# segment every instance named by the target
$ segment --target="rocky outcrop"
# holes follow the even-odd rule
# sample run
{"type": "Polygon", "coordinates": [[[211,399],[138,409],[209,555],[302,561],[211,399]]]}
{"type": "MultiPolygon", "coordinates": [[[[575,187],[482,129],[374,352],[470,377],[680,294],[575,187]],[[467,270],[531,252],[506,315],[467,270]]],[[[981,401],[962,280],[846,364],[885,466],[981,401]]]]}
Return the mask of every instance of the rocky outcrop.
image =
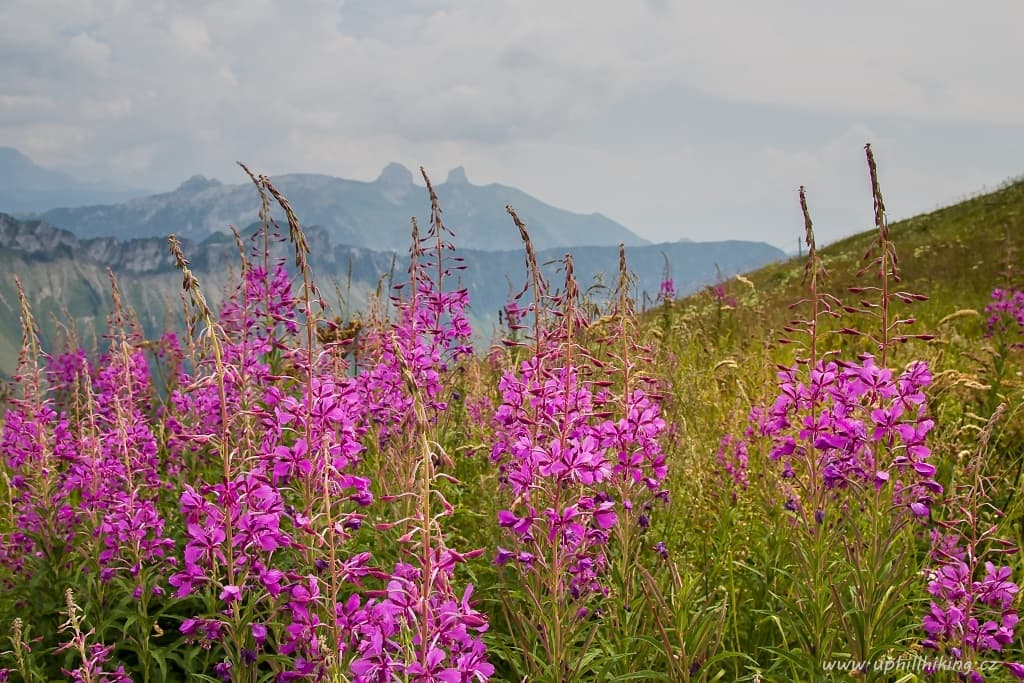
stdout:
{"type": "Polygon", "coordinates": [[[79,242],[71,232],[60,229],[38,220],[20,221],[9,215],[0,213],[0,248],[16,251],[32,256],[42,258],[52,257],[58,254],[69,254],[78,248],[79,242]]]}

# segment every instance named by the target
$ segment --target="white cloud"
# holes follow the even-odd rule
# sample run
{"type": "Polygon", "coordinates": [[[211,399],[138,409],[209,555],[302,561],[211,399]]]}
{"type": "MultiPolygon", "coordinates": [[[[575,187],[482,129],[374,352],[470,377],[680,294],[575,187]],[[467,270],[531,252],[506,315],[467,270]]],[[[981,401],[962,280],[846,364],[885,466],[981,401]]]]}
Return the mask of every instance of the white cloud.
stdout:
{"type": "Polygon", "coordinates": [[[101,72],[107,65],[110,54],[110,46],[86,33],[79,33],[70,39],[68,45],[68,56],[86,66],[96,69],[101,72]]]}
{"type": "Polygon", "coordinates": [[[93,134],[87,127],[58,123],[32,123],[7,127],[0,131],[0,144],[17,147],[38,163],[49,165],[61,165],[73,160],[77,150],[93,140],[93,134]]]}
{"type": "Polygon", "coordinates": [[[428,166],[437,176],[463,163],[472,179],[504,181],[579,211],[600,210],[653,238],[698,237],[711,225],[715,236],[767,234],[777,243],[788,243],[795,187],[805,182],[820,213],[843,225],[856,222],[863,193],[861,146],[870,137],[890,169],[894,196],[902,192],[909,211],[932,206],[966,183],[992,182],[1022,169],[1024,93],[1017,85],[1021,63],[1017,34],[1024,23],[1024,3],[991,3],[984,6],[926,3],[723,2],[702,4],[519,0],[378,3],[371,0],[212,0],[54,0],[8,0],[0,5],[0,144],[14,145],[42,162],[84,169],[125,182],[165,188],[198,171],[240,181],[232,163],[240,157],[267,171],[304,170],[370,178],[390,159],[428,166]],[[659,101],[665,112],[638,112],[627,105],[650,92],[677,94],[659,101]],[[934,163],[949,140],[960,140],[946,164],[934,163]],[[997,138],[1007,142],[986,155],[978,145],[997,138]]]}

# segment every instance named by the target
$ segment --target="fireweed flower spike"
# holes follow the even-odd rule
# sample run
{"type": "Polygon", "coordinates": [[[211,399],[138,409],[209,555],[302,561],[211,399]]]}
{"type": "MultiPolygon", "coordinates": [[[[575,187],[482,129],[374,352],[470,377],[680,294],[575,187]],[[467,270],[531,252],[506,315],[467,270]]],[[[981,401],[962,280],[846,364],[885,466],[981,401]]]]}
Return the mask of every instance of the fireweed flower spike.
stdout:
{"type": "MultiPolygon", "coordinates": [[[[608,565],[607,546],[614,529],[623,523],[623,502],[632,507],[656,495],[668,470],[657,438],[665,427],[656,401],[637,382],[627,377],[620,405],[611,405],[609,392],[601,387],[598,363],[580,347],[576,332],[588,324],[578,307],[571,256],[563,261],[566,274],[564,294],[553,303],[559,308],[553,323],[540,314],[547,301],[537,298],[525,311],[533,314],[533,336],[522,344],[531,352],[514,370],[506,370],[499,381],[501,401],[494,414],[494,442],[490,453],[511,505],[498,512],[498,525],[506,531],[508,549],[499,547],[495,564],[513,568],[527,580],[531,619],[548,623],[538,629],[545,655],[568,666],[577,665],[565,648],[593,612],[587,605],[609,592],[601,578],[608,565]],[[617,408],[622,417],[612,417],[617,408]]],[[[536,267],[529,235],[513,209],[508,210],[523,236],[535,298],[548,290],[536,267]]],[[[638,510],[628,518],[641,525],[645,515],[638,510]]]]}
{"type": "MultiPolygon", "coordinates": [[[[325,586],[355,584],[368,573],[368,555],[342,556],[337,546],[357,524],[354,510],[373,502],[369,479],[358,475],[364,418],[354,377],[337,378],[321,367],[309,347],[309,301],[292,296],[289,274],[279,262],[271,268],[243,261],[243,284],[223,309],[220,325],[213,324],[200,296],[192,295],[208,327],[213,353],[195,362],[196,376],[181,375],[170,403],[177,416],[174,438],[181,450],[203,454],[211,444],[220,446],[223,474],[216,483],[200,480],[184,485],[179,501],[187,538],[180,570],[169,579],[179,600],[201,591],[222,605],[219,614],[186,619],[180,629],[187,639],[222,648],[228,655],[219,668],[220,675],[240,676],[263,660],[264,651],[274,652],[284,681],[305,678],[338,666],[336,649],[326,634],[334,623],[333,589],[325,594],[325,586]],[[240,618],[258,609],[266,619],[250,625],[240,618]],[[330,564],[320,554],[325,545],[331,549],[330,564]],[[252,454],[240,459],[235,450],[252,454]]],[[[301,228],[286,209],[297,252],[301,253],[301,228]]],[[[275,194],[268,180],[252,176],[262,197],[275,194]]],[[[189,284],[195,285],[182,255],[177,256],[189,284]]],[[[272,221],[264,204],[265,235],[272,221]]],[[[304,296],[310,296],[312,285],[304,287],[304,296]]]]}
{"type": "Polygon", "coordinates": [[[666,303],[670,303],[675,299],[676,295],[673,278],[669,277],[662,280],[659,286],[658,300],[666,303]]]}
{"type": "MultiPolygon", "coordinates": [[[[803,278],[809,290],[806,297],[790,307],[802,309],[785,327],[786,336],[779,341],[795,349],[793,362],[779,367],[773,399],[751,411],[745,440],[749,459],[762,454],[775,463],[781,494],[775,500],[791,523],[784,531],[798,576],[792,590],[799,596],[785,603],[785,615],[795,629],[811,622],[816,625],[800,635],[803,647],[813,649],[818,659],[830,657],[838,642],[847,642],[852,659],[866,659],[871,651],[899,646],[892,616],[899,607],[892,597],[879,598],[875,588],[883,573],[900,590],[911,587],[921,566],[905,551],[915,532],[929,522],[943,488],[938,482],[927,439],[934,426],[925,393],[932,380],[927,363],[916,361],[899,370],[886,366],[891,345],[920,336],[895,333],[912,318],[896,320],[891,311],[893,302],[912,302],[924,297],[889,289],[899,278],[895,250],[890,240],[873,158],[867,149],[878,229],[860,273],[877,277],[877,282],[850,290],[861,295],[860,307],[847,305],[822,290],[827,273],[817,249],[804,189],[799,194],[809,252],[803,278]],[[839,334],[861,337],[873,351],[850,360],[836,350],[823,351],[823,321],[842,318],[842,312],[868,321],[874,330],[867,332],[844,320],[839,334]],[[847,616],[837,620],[832,617],[836,611],[847,616]]],[[[737,467],[723,452],[722,467],[733,477],[737,467]]],[[[807,664],[823,674],[817,662],[807,664]]]]}
{"type": "Polygon", "coordinates": [[[472,606],[473,585],[467,585],[459,594],[454,585],[455,567],[481,551],[461,553],[448,547],[442,521],[452,510],[435,484],[441,468],[448,459],[437,446],[439,424],[449,410],[448,399],[459,393],[451,387],[460,359],[469,353],[471,332],[464,310],[469,301],[465,290],[446,291],[445,283],[460,266],[457,258],[447,257],[452,233],[444,226],[436,192],[424,171],[432,209],[430,229],[422,239],[414,220],[408,284],[398,286],[392,300],[398,316],[393,323],[372,325],[365,335],[356,382],[367,433],[377,435],[377,444],[388,467],[398,475],[387,485],[399,487],[398,505],[408,529],[399,540],[405,557],[388,573],[385,590],[369,597],[361,605],[354,595],[336,609],[336,624],[346,636],[340,647],[351,656],[351,670],[357,681],[391,680],[403,676],[413,681],[486,681],[493,673],[481,635],[488,627],[487,618],[472,606]]]}
{"type": "Polygon", "coordinates": [[[362,400],[368,407],[371,425],[378,429],[382,440],[386,441],[411,416],[412,400],[405,390],[401,367],[407,367],[424,396],[428,412],[437,413],[448,408],[442,384],[449,371],[455,368],[460,359],[471,353],[472,332],[465,311],[470,299],[466,290],[445,288],[455,272],[462,270],[461,259],[447,254],[455,249],[451,241],[453,234],[442,222],[439,200],[424,171],[432,209],[429,231],[421,238],[417,222],[413,218],[412,243],[410,251],[409,281],[397,287],[392,301],[399,318],[393,325],[382,325],[368,331],[363,342],[365,347],[360,368],[362,400]]]}
{"type": "MultiPolygon", "coordinates": [[[[900,374],[880,364],[873,354],[864,354],[856,361],[819,357],[818,319],[824,316],[839,317],[838,307],[852,314],[866,314],[864,310],[843,305],[834,297],[817,291],[826,274],[818,255],[803,188],[799,194],[804,215],[809,249],[805,277],[811,290],[806,301],[812,309],[808,320],[793,320],[786,329],[807,335],[806,357],[778,372],[777,396],[769,407],[758,407],[751,412],[752,436],[769,440],[769,457],[782,463],[784,479],[802,471],[804,496],[834,495],[839,490],[860,485],[891,489],[893,502],[919,518],[927,518],[934,498],[943,492],[934,478],[936,467],[928,461],[932,454],[925,440],[935,422],[928,417],[924,390],[932,380],[927,363],[915,360],[900,374]]],[[[898,322],[889,320],[890,299],[919,300],[917,295],[889,292],[887,282],[898,277],[894,249],[889,238],[871,150],[867,151],[874,189],[879,235],[867,255],[874,258],[861,272],[878,265],[883,286],[879,289],[882,332],[870,338],[879,344],[883,361],[888,346],[899,339],[890,336],[898,322]]],[[[843,332],[862,334],[849,326],[843,332]]]]}

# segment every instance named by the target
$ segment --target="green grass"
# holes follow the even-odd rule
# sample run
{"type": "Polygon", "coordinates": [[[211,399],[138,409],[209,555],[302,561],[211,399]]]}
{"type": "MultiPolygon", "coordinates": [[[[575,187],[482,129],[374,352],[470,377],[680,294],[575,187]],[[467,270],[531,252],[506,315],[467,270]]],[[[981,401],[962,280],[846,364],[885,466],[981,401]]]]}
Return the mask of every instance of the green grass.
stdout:
{"type": "MultiPolygon", "coordinates": [[[[1024,255],[1024,181],[1018,181],[994,192],[925,214],[891,224],[890,233],[898,254],[903,289],[928,294],[929,302],[915,307],[915,313],[923,325],[934,324],[957,309],[983,309],[993,288],[1006,285],[1006,267],[1024,255]]],[[[774,312],[767,320],[777,324],[786,306],[804,296],[802,281],[804,260],[794,258],[747,274],[767,309],[774,312]]],[[[864,253],[875,236],[873,229],[822,247],[821,253],[829,273],[826,290],[845,299],[847,288],[864,282],[867,278],[856,278],[864,253]]],[[[733,283],[729,290],[735,295],[749,295],[742,284],[733,283]]],[[[813,200],[811,196],[811,216],[813,220],[813,200]]]]}

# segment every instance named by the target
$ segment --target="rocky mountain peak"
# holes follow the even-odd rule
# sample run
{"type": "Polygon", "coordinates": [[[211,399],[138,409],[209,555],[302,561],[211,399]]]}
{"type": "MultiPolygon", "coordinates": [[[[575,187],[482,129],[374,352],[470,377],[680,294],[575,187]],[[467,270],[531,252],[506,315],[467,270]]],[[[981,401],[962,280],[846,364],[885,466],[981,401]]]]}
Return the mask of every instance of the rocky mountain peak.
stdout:
{"type": "Polygon", "coordinates": [[[402,164],[395,162],[391,162],[384,167],[376,181],[378,183],[385,184],[391,186],[404,186],[411,185],[413,181],[413,177],[411,171],[402,164]]]}
{"type": "Polygon", "coordinates": [[[459,166],[452,169],[449,173],[446,182],[450,184],[469,184],[469,182],[465,170],[463,166],[459,166]]]}
{"type": "Polygon", "coordinates": [[[220,181],[197,174],[192,176],[177,187],[176,192],[180,192],[197,193],[212,187],[218,187],[222,185],[220,181]]]}

